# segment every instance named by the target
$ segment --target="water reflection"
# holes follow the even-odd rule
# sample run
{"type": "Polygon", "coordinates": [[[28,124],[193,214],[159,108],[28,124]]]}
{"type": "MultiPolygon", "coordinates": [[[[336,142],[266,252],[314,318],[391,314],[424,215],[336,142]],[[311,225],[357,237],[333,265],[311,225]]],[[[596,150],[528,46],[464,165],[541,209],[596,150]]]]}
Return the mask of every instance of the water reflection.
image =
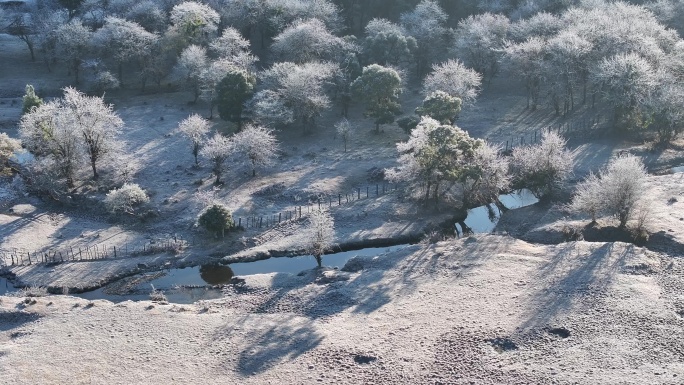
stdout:
{"type": "MultiPolygon", "coordinates": [[[[455,224],[456,230],[459,235],[463,235],[464,233],[469,231],[475,233],[489,233],[493,231],[497,224],[502,214],[501,209],[494,204],[488,204],[468,210],[468,215],[464,222],[466,229],[460,223],[455,224]]],[[[538,202],[538,200],[528,189],[521,189],[508,194],[500,195],[499,200],[506,209],[515,209],[528,206],[538,202]]]]}
{"type": "Polygon", "coordinates": [[[231,280],[234,275],[233,270],[229,266],[225,265],[212,264],[210,265],[204,265],[200,266],[199,271],[200,278],[209,285],[213,285],[228,284],[231,280]]]}

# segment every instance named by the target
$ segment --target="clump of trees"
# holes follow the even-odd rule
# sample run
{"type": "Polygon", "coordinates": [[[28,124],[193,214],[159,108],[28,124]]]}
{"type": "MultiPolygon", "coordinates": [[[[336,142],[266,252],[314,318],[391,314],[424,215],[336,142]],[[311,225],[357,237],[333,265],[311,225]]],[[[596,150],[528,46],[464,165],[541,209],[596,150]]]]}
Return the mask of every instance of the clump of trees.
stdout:
{"type": "Polygon", "coordinates": [[[647,173],[640,158],[632,155],[616,157],[597,174],[591,174],[582,182],[577,185],[576,192],[570,205],[571,211],[590,215],[594,223],[598,217],[605,215],[611,216],[617,220],[620,228],[624,228],[630,220],[637,219],[637,227],[641,228],[646,218],[647,210],[646,187],[647,173]]]}

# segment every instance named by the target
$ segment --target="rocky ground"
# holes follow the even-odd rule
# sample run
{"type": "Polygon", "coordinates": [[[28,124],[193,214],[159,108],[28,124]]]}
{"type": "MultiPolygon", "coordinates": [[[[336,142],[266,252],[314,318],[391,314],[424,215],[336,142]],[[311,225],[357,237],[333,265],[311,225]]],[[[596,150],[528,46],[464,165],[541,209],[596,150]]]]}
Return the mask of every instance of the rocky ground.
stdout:
{"type": "Polygon", "coordinates": [[[533,245],[507,237],[478,235],[467,239],[406,247],[390,254],[351,260],[343,271],[310,271],[298,277],[287,274],[249,276],[244,283],[226,288],[224,299],[185,305],[133,302],[113,303],[58,296],[33,298],[2,297],[0,316],[0,382],[17,384],[243,383],[265,384],[269,383],[542,384],[681,384],[684,376],[684,266],[681,260],[623,243],[573,242],[555,246],[533,245]]]}

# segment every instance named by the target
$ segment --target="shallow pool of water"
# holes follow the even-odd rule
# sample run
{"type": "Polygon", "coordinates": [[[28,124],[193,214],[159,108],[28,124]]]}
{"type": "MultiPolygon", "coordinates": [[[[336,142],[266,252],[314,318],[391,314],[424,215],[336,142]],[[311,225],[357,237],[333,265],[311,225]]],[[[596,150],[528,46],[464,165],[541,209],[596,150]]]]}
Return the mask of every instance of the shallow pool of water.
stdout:
{"type": "MultiPolygon", "coordinates": [[[[304,270],[312,269],[317,266],[313,256],[301,256],[297,257],[275,257],[264,260],[226,265],[215,264],[167,270],[163,276],[139,284],[130,289],[126,295],[106,294],[107,287],[76,295],[79,297],[92,300],[97,299],[106,299],[116,303],[127,300],[147,300],[153,287],[157,290],[163,291],[169,302],[178,303],[190,303],[200,300],[221,298],[221,290],[209,287],[211,286],[229,283],[233,276],[274,273],[287,273],[296,274],[304,270]]],[[[355,256],[373,256],[398,249],[405,246],[394,246],[379,248],[369,248],[353,251],[341,252],[323,256],[323,265],[330,267],[343,267],[346,262],[355,256]]]]}
{"type": "Polygon", "coordinates": [[[671,170],[672,173],[684,173],[684,166],[676,166],[678,167],[673,167],[671,170]]]}
{"type": "MultiPolygon", "coordinates": [[[[468,210],[468,214],[464,222],[474,233],[489,233],[493,231],[497,224],[502,213],[500,209],[494,204],[489,204],[468,210]]],[[[499,199],[507,209],[515,209],[525,207],[537,203],[538,199],[528,189],[521,189],[508,194],[499,195],[499,199]]],[[[456,229],[462,236],[463,230],[460,224],[456,224],[456,229]]]]}

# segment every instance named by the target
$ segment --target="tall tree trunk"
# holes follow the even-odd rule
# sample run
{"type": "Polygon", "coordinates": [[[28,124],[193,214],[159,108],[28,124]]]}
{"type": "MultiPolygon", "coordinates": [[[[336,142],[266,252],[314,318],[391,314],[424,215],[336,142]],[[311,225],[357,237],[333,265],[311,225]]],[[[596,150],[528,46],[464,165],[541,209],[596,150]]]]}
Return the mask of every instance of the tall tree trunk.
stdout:
{"type": "Polygon", "coordinates": [[[99,175],[97,171],[96,163],[96,159],[93,157],[91,157],[90,161],[92,170],[93,172],[93,179],[97,180],[99,177],[99,175]]]}

